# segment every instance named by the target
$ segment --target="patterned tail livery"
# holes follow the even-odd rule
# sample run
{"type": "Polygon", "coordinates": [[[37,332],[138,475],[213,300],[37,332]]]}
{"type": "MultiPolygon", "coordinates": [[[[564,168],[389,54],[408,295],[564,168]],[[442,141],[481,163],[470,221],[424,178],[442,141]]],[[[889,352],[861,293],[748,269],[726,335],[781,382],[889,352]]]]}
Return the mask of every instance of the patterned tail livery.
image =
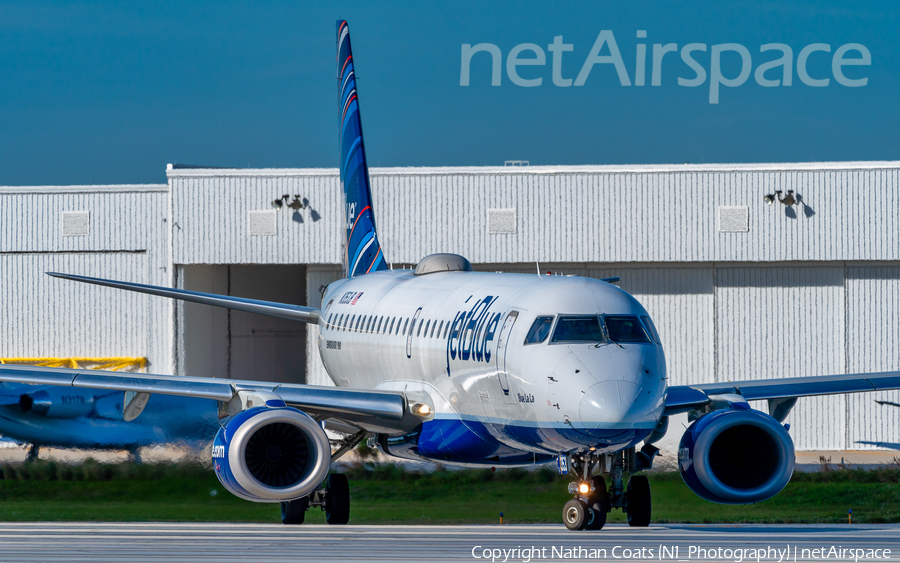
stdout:
{"type": "Polygon", "coordinates": [[[345,200],[345,215],[346,225],[344,267],[344,276],[351,277],[387,268],[377,237],[364,146],[348,25],[346,21],[340,20],[337,24],[337,64],[341,127],[340,136],[341,157],[340,168],[340,177],[345,200]]]}

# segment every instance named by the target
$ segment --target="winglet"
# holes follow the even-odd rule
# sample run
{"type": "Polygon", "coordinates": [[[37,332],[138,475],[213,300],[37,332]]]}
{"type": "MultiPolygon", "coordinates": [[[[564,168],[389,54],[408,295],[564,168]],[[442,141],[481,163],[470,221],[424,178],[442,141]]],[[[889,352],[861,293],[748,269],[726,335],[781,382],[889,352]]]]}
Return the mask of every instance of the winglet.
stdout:
{"type": "Polygon", "coordinates": [[[340,180],[345,199],[344,204],[345,232],[343,264],[345,277],[352,277],[375,271],[388,269],[377,237],[361,123],[353,60],[351,49],[348,24],[345,20],[338,20],[336,25],[337,33],[337,67],[340,131],[340,180]]]}

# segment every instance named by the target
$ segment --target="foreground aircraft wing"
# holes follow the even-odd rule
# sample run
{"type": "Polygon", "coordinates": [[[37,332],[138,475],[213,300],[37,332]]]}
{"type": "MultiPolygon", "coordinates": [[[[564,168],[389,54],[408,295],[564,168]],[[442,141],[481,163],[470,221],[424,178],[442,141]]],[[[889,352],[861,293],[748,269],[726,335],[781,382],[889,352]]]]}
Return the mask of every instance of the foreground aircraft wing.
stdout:
{"type": "Polygon", "coordinates": [[[737,394],[748,400],[777,400],[794,399],[798,397],[900,389],[900,372],[882,372],[857,374],[754,380],[669,387],[665,411],[667,415],[690,411],[704,406],[710,402],[710,396],[726,394],[737,394]]]}
{"type": "Polygon", "coordinates": [[[95,278],[61,273],[47,272],[47,274],[54,277],[120,289],[182,300],[197,303],[221,307],[315,324],[319,321],[320,311],[314,308],[231,296],[219,295],[186,290],[95,278]]]}
{"type": "Polygon", "coordinates": [[[112,390],[141,393],[174,395],[216,400],[226,404],[239,397],[239,393],[264,391],[276,394],[289,406],[300,409],[321,422],[329,420],[372,432],[388,433],[409,432],[430,416],[434,408],[421,409],[420,398],[403,392],[384,391],[259,382],[144,374],[134,374],[82,369],[51,368],[2,364],[0,368],[0,381],[112,390]]]}

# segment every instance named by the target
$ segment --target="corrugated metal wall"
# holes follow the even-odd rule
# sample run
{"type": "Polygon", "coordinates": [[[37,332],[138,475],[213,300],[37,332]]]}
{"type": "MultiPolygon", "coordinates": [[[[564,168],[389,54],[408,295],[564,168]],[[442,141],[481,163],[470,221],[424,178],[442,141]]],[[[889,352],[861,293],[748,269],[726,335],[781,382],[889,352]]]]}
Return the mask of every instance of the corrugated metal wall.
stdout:
{"type": "Polygon", "coordinates": [[[342,210],[342,198],[336,173],[299,171],[276,177],[268,171],[248,175],[243,171],[227,171],[235,175],[206,176],[192,169],[192,176],[172,176],[173,229],[172,234],[174,262],[178,264],[303,264],[340,263],[342,210]],[[248,215],[249,211],[274,211],[276,215],[276,236],[256,236],[250,234],[248,215]],[[295,211],[285,206],[275,211],[271,203],[284,195],[299,195],[308,201],[308,207],[295,211]]]}
{"type": "MultiPolygon", "coordinates": [[[[843,373],[845,366],[844,314],[845,310],[843,268],[825,266],[768,265],[764,267],[721,267],[716,269],[715,327],[716,335],[716,380],[720,381],[835,374],[843,373]]],[[[818,398],[804,398],[799,401],[790,418],[796,448],[803,450],[822,450],[843,449],[846,438],[845,416],[847,400],[843,395],[818,398]]]]}
{"type": "MultiPolygon", "coordinates": [[[[900,264],[887,266],[851,265],[846,268],[847,310],[845,329],[847,343],[847,372],[900,371],[900,272],[900,264]]],[[[900,449],[900,427],[897,407],[877,405],[876,400],[900,403],[900,391],[848,395],[847,427],[848,431],[846,447],[850,449],[872,449],[880,445],[900,449]]]]}
{"type": "Polygon", "coordinates": [[[167,300],[53,278],[44,274],[49,271],[118,279],[158,285],[171,285],[167,237],[168,187],[164,185],[149,186],[99,186],[47,188],[0,188],[0,268],[4,295],[15,297],[0,299],[0,355],[7,357],[144,356],[149,360],[148,370],[160,373],[172,373],[172,334],[173,304],[167,300]],[[61,217],[65,211],[88,211],[90,217],[88,234],[84,236],[62,236],[61,217]]]}
{"type": "MultiPolygon", "coordinates": [[[[620,167],[372,169],[373,191],[380,236],[388,259],[395,264],[413,264],[431,252],[457,252],[469,258],[479,269],[534,272],[538,261],[542,270],[599,277],[622,276],[621,287],[635,295],[653,315],[665,343],[671,384],[707,381],[900,369],[900,233],[896,218],[900,203],[900,163],[829,163],[784,165],[620,167]],[[719,232],[718,207],[743,206],[747,208],[748,232],[719,232]],[[488,209],[515,210],[515,234],[488,234],[488,209]],[[793,189],[803,200],[799,206],[764,205],[762,195],[793,189]]],[[[0,188],[0,264],[7,290],[17,298],[0,303],[0,352],[4,355],[147,355],[157,373],[173,373],[175,310],[170,301],[50,279],[41,272],[55,270],[172,286],[172,264],[307,264],[307,303],[319,303],[318,288],[341,275],[342,202],[336,170],[173,170],[169,171],[171,198],[167,186],[100,186],[57,188],[0,188]],[[61,237],[61,211],[90,211],[90,233],[83,237],[61,237]],[[275,236],[250,235],[249,211],[275,212],[275,236]],[[272,208],[272,201],[285,195],[307,200],[305,209],[272,208]]],[[[799,449],[859,449],[900,442],[895,409],[876,405],[875,399],[900,402],[900,392],[802,400],[789,421],[799,449]]],[[[312,384],[330,384],[315,350],[316,329],[307,332],[307,379],[312,384]]]]}
{"type": "MultiPolygon", "coordinates": [[[[900,166],[895,163],[865,164],[798,164],[789,169],[743,166],[729,172],[720,166],[681,166],[664,169],[607,167],[439,169],[372,169],[371,176],[380,237],[388,259],[397,263],[413,263],[432,252],[457,252],[474,263],[567,262],[663,262],[893,260],[900,256],[900,225],[893,219],[900,204],[900,166]],[[718,206],[747,206],[750,231],[743,233],[719,233],[717,223],[718,206]],[[487,209],[512,208],[517,210],[516,234],[488,234],[487,209]],[[762,197],[777,190],[795,190],[803,203],[792,208],[764,205],[762,197]]],[[[173,186],[175,263],[340,263],[342,208],[336,170],[175,170],[168,172],[173,186]],[[277,236],[248,236],[248,211],[272,209],[270,202],[284,194],[305,196],[319,218],[315,221],[311,210],[278,209],[277,236]]]]}
{"type": "MultiPolygon", "coordinates": [[[[328,375],[320,356],[317,343],[319,333],[318,326],[308,325],[307,335],[306,378],[308,384],[313,385],[334,386],[333,382],[328,375]]],[[[321,286],[327,286],[330,282],[343,278],[341,266],[335,265],[333,266],[312,266],[307,268],[307,305],[313,307],[322,307],[322,297],[321,286]]]]}

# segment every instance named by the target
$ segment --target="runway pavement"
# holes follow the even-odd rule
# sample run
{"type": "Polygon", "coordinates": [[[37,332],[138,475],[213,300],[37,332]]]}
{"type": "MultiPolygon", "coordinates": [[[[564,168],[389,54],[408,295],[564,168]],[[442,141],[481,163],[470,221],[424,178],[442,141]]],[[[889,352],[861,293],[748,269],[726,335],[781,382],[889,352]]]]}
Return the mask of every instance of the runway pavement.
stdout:
{"type": "Polygon", "coordinates": [[[900,525],[655,525],[645,529],[613,524],[598,532],[570,532],[561,525],[454,526],[291,526],[260,524],[129,523],[0,523],[0,561],[107,562],[157,562],[184,561],[211,562],[364,561],[368,562],[477,561],[604,561],[608,560],[687,561],[900,561],[900,525]]]}

